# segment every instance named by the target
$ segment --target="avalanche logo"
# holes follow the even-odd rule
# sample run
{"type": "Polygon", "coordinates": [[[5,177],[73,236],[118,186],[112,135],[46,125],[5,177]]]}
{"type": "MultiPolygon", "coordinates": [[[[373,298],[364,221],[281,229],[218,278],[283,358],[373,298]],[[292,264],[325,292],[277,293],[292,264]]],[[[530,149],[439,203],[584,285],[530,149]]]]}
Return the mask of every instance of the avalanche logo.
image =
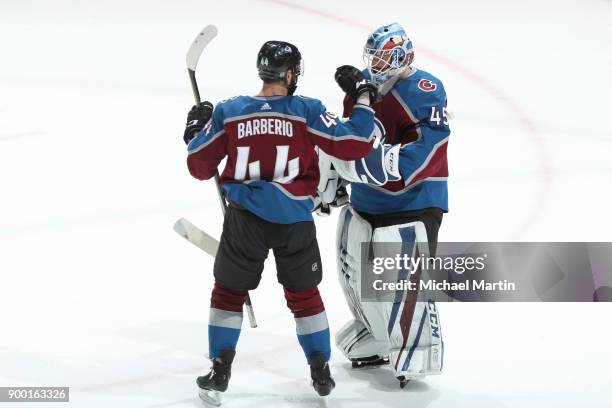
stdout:
{"type": "Polygon", "coordinates": [[[430,80],[426,79],[423,79],[419,81],[418,85],[419,89],[420,89],[425,92],[431,92],[436,90],[437,89],[437,85],[430,80]]]}

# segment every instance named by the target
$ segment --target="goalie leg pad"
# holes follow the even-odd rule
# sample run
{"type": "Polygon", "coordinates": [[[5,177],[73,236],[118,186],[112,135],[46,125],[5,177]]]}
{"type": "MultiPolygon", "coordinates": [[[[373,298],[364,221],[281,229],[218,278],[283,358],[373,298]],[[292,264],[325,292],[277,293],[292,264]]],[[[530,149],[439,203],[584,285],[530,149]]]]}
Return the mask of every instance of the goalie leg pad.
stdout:
{"type": "Polygon", "coordinates": [[[342,327],[336,334],[336,345],[348,359],[352,360],[375,356],[387,356],[389,348],[388,342],[376,340],[369,331],[367,327],[360,321],[356,320],[351,320],[342,327]]]}
{"type": "MultiPolygon", "coordinates": [[[[345,353],[349,358],[365,357],[377,354],[384,356],[388,356],[388,348],[387,321],[383,318],[387,306],[381,302],[361,302],[362,246],[367,247],[372,237],[372,226],[365,220],[351,207],[347,206],[341,210],[337,232],[337,269],[341,286],[350,309],[355,319],[361,323],[368,331],[368,338],[363,337],[360,341],[365,349],[376,348],[377,352],[363,356],[361,352],[357,352],[361,347],[353,348],[357,354],[345,353]]],[[[340,337],[338,345],[342,349],[341,345],[345,336],[350,341],[352,335],[339,333],[340,337]]]]}
{"type": "Polygon", "coordinates": [[[361,302],[361,273],[371,273],[368,265],[362,265],[362,249],[367,248],[372,238],[372,226],[365,220],[350,206],[346,206],[341,212],[337,232],[337,267],[340,283],[350,309],[355,319],[361,321],[375,339],[386,343],[388,340],[386,320],[384,318],[386,306],[381,302],[361,302]]]}
{"type": "Polygon", "coordinates": [[[374,355],[388,356],[388,338],[384,334],[380,339],[373,336],[372,323],[377,331],[382,331],[378,326],[381,322],[376,311],[378,305],[374,303],[362,303],[360,295],[361,291],[361,256],[362,244],[370,242],[372,235],[372,229],[369,223],[349,206],[345,206],[341,211],[337,231],[337,268],[339,280],[349,307],[355,319],[347,323],[336,335],[336,344],[347,358],[352,359],[367,357],[374,355]]]}
{"type": "MultiPolygon", "coordinates": [[[[441,373],[443,361],[443,345],[437,309],[435,303],[402,290],[397,291],[393,301],[361,302],[362,243],[372,242],[373,252],[370,257],[394,257],[398,254],[407,254],[413,257],[420,255],[428,255],[429,248],[425,226],[420,221],[374,229],[348,205],[341,212],[337,231],[338,271],[341,286],[355,320],[348,323],[337,334],[336,343],[346,357],[353,359],[375,355],[388,356],[397,376],[412,378],[441,373]]],[[[409,279],[409,271],[401,270],[390,271],[393,280],[409,279]]],[[[418,272],[413,279],[421,277],[418,272]]]]}
{"type": "Polygon", "coordinates": [[[390,362],[396,373],[396,377],[403,376],[410,378],[418,378],[441,373],[443,366],[443,357],[444,347],[441,335],[439,320],[436,306],[434,301],[423,302],[419,301],[411,305],[407,304],[403,305],[404,308],[414,307],[413,320],[409,323],[401,323],[392,332],[390,340],[391,344],[389,356],[390,362]]]}
{"type": "Polygon", "coordinates": [[[341,211],[338,224],[336,238],[337,260],[337,268],[339,280],[350,309],[356,319],[366,322],[361,305],[360,297],[361,289],[361,242],[370,242],[372,234],[372,229],[369,223],[357,214],[350,206],[346,206],[341,211]]]}
{"type": "MultiPolygon", "coordinates": [[[[433,300],[423,299],[421,295],[399,289],[395,294],[394,301],[383,303],[386,307],[383,318],[388,323],[387,327],[390,349],[389,355],[390,363],[394,369],[397,377],[417,378],[440,373],[443,365],[443,345],[437,308],[433,300]]],[[[373,234],[374,250],[374,256],[393,257],[397,254],[407,254],[412,257],[425,256],[429,255],[429,248],[425,226],[421,221],[375,229],[373,234]],[[376,246],[375,242],[398,242],[397,246],[390,244],[376,246]]],[[[408,270],[400,269],[391,272],[392,279],[398,280],[405,279],[412,279],[417,282],[426,271],[419,270],[411,276],[408,270]]]]}

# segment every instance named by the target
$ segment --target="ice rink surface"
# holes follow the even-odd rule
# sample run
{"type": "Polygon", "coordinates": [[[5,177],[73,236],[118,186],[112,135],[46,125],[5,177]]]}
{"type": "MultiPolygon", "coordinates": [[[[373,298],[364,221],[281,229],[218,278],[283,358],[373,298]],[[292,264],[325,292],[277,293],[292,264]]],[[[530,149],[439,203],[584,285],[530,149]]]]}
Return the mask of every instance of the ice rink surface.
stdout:
{"type": "MultiPolygon", "coordinates": [[[[484,1],[389,2],[268,0],[254,1],[0,1],[0,314],[0,385],[71,386],[71,402],[57,407],[200,407],[193,380],[207,369],[207,322],[213,260],[179,238],[170,227],[182,215],[219,237],[222,218],[212,182],[198,182],[188,175],[185,164],[186,150],[181,138],[186,113],[192,101],[183,58],[190,41],[205,24],[216,23],[221,32],[204,55],[198,72],[202,95],[214,102],[238,94],[256,94],[259,88],[254,55],[266,39],[293,41],[304,55],[306,70],[297,92],[322,99],[330,110],[341,109],[341,93],[332,79],[335,67],[344,64],[361,65],[361,48],[368,33],[381,24],[397,21],[406,27],[415,46],[416,64],[444,81],[454,118],[449,148],[450,208],[441,228],[440,241],[610,241],[612,196],[611,133],[610,125],[612,2],[603,0],[490,2],[484,1]]],[[[399,388],[389,369],[354,372],[338,351],[334,351],[331,368],[338,387],[326,400],[316,397],[307,380],[308,370],[294,333],[294,325],[270,261],[259,289],[251,294],[259,322],[258,329],[243,328],[225,407],[545,407],[612,407],[612,304],[439,304],[446,349],[444,374],[399,388]]],[[[336,219],[316,218],[324,264],[323,296],[333,333],[350,315],[336,279],[333,245],[336,219]]]]}

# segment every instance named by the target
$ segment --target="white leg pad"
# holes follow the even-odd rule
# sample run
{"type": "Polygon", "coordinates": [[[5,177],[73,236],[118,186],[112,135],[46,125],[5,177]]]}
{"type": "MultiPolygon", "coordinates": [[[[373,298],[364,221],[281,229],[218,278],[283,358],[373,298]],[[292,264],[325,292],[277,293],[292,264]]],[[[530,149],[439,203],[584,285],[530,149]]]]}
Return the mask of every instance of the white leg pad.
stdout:
{"type": "Polygon", "coordinates": [[[344,325],[336,334],[336,345],[348,359],[355,359],[369,357],[376,355],[381,356],[387,356],[389,348],[388,341],[380,341],[375,339],[362,322],[355,320],[351,320],[344,325]]]}
{"type": "MultiPolygon", "coordinates": [[[[336,344],[348,358],[360,358],[374,355],[389,356],[391,365],[397,376],[403,375],[410,379],[440,373],[443,365],[443,345],[437,308],[433,301],[419,297],[408,299],[406,291],[397,291],[394,302],[361,302],[361,255],[362,243],[373,242],[375,253],[371,256],[380,257],[393,257],[397,254],[409,251],[411,256],[428,254],[427,234],[423,222],[415,222],[376,229],[372,230],[370,224],[358,215],[351,207],[347,206],[341,212],[337,231],[338,271],[340,282],[352,313],[355,319],[346,324],[337,334],[336,344]],[[398,243],[375,246],[377,242],[398,243]]],[[[397,279],[406,278],[406,271],[398,270],[391,272],[397,274],[397,279]]]]}
{"type": "MultiPolygon", "coordinates": [[[[441,335],[437,309],[434,301],[423,302],[419,301],[414,306],[414,312],[407,338],[403,332],[401,323],[395,326],[390,338],[391,343],[389,357],[390,363],[398,377],[402,375],[408,378],[418,378],[430,375],[440,374],[442,370],[444,347],[441,335]]],[[[407,303],[403,307],[411,307],[407,303]]]]}

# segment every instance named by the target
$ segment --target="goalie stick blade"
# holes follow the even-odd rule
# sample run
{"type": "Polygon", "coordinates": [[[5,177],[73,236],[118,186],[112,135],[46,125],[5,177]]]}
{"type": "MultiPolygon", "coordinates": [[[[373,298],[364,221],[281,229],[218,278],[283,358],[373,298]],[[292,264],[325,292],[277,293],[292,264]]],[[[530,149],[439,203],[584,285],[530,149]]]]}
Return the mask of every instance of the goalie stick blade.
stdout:
{"type": "Polygon", "coordinates": [[[219,242],[214,238],[205,232],[201,230],[189,221],[184,218],[181,218],[176,221],[173,228],[175,232],[214,258],[218,250],[219,242]]]}
{"type": "Polygon", "coordinates": [[[218,31],[216,25],[208,25],[198,34],[192,43],[187,53],[186,60],[188,69],[194,71],[195,71],[200,57],[204,49],[217,35],[218,31]]]}

